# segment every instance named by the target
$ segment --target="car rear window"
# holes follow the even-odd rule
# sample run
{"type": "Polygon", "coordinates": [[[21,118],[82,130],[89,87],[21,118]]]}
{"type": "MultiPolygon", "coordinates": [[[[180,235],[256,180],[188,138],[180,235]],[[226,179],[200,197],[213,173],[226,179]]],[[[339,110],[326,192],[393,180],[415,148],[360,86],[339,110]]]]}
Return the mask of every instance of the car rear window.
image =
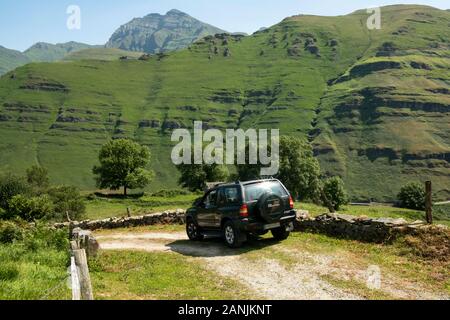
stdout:
{"type": "Polygon", "coordinates": [[[281,197],[289,196],[280,183],[276,181],[268,181],[266,182],[257,183],[249,185],[244,187],[245,197],[246,201],[251,202],[256,201],[264,194],[268,192],[273,193],[281,197]]]}

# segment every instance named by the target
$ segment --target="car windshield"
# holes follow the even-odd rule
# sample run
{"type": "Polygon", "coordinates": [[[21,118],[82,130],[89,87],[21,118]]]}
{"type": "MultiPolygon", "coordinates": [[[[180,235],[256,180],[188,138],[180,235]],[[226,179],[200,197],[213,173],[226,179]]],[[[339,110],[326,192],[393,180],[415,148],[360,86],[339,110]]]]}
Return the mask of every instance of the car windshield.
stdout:
{"type": "Polygon", "coordinates": [[[284,188],[279,182],[275,181],[269,181],[267,182],[263,182],[249,185],[245,186],[245,198],[247,202],[257,201],[263,194],[268,193],[272,193],[277,195],[281,197],[284,197],[288,195],[284,188]]]}

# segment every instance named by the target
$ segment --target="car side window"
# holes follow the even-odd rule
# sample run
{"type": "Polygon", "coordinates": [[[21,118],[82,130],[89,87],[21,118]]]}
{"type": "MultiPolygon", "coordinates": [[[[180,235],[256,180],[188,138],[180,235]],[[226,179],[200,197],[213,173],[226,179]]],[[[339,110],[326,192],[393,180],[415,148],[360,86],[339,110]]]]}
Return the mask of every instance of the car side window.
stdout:
{"type": "Polygon", "coordinates": [[[224,190],[225,189],[221,188],[218,190],[217,197],[217,205],[220,207],[224,206],[225,204],[226,206],[226,201],[225,197],[224,190]]]}
{"type": "Polygon", "coordinates": [[[208,208],[215,207],[217,202],[217,190],[213,190],[215,191],[211,191],[206,197],[204,202],[205,206],[205,208],[208,208]]]}
{"type": "Polygon", "coordinates": [[[226,204],[229,205],[231,205],[238,204],[240,200],[239,193],[239,189],[236,187],[226,187],[224,188],[223,189],[224,199],[226,204]]]}

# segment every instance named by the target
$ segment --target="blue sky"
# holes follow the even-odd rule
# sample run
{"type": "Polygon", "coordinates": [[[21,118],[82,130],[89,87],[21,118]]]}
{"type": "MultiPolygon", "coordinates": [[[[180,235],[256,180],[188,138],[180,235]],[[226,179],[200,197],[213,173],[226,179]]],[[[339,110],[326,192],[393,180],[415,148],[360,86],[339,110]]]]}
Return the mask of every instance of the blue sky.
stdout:
{"type": "Polygon", "coordinates": [[[346,14],[358,9],[390,4],[410,2],[429,5],[443,9],[450,8],[450,0],[418,0],[412,1],[378,0],[314,0],[191,0],[57,0],[0,0],[0,45],[5,47],[22,51],[39,41],[54,43],[77,41],[92,44],[105,44],[115,29],[135,17],[140,17],[150,13],[164,13],[174,8],[181,10],[200,20],[214,25],[230,32],[243,32],[252,33],[262,27],[267,27],[277,23],[286,17],[297,14],[338,15],[346,14]],[[65,11],[69,5],[78,5],[81,10],[81,30],[67,30],[66,23],[68,16],[65,11]]]}

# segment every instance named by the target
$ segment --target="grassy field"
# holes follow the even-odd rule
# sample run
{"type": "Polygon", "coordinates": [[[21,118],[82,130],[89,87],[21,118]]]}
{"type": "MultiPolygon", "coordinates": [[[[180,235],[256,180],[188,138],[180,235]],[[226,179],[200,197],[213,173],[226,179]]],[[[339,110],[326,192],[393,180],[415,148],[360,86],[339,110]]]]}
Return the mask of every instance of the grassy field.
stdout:
{"type": "MultiPolygon", "coordinates": [[[[365,10],[338,17],[296,16],[288,18],[273,27],[246,37],[208,38],[197,42],[187,49],[152,57],[149,61],[112,61],[90,60],[84,60],[28,64],[0,78],[0,171],[23,173],[33,163],[49,168],[53,184],[74,184],[87,191],[95,188],[92,168],[97,162],[97,153],[102,144],[112,138],[128,137],[149,146],[153,155],[151,167],[157,173],[149,191],[176,187],[179,175],[170,159],[172,143],[170,139],[171,128],[192,128],[194,120],[202,121],[210,128],[280,128],[280,134],[310,138],[325,175],[342,175],[353,200],[392,200],[406,181],[432,179],[439,199],[450,198],[448,161],[449,147],[448,123],[449,57],[448,45],[450,12],[423,6],[389,6],[383,8],[383,29],[370,31],[366,29],[367,14],[365,10]]],[[[97,59],[104,59],[102,51],[97,59]]]]}
{"type": "Polygon", "coordinates": [[[86,212],[85,217],[92,220],[114,217],[118,217],[127,216],[127,208],[131,209],[131,214],[135,216],[151,213],[160,212],[171,209],[187,209],[192,205],[195,199],[202,196],[201,194],[187,194],[185,195],[176,195],[171,197],[147,195],[137,198],[129,197],[125,199],[118,197],[109,198],[107,197],[96,197],[92,200],[87,200],[86,212]]]}
{"type": "MultiPolygon", "coordinates": [[[[67,270],[69,258],[68,251],[69,242],[66,238],[67,231],[56,232],[40,228],[27,231],[24,238],[13,243],[0,243],[0,300],[62,300],[71,299],[71,291],[68,286],[68,275],[67,270]]],[[[2,237],[6,234],[0,220],[0,228],[3,230],[2,237]]]]}
{"type": "MultiPolygon", "coordinates": [[[[289,272],[295,272],[297,265],[310,266],[312,273],[318,272],[323,280],[346,292],[355,294],[366,299],[395,299],[397,286],[403,289],[413,287],[444,295],[450,295],[449,261],[425,260],[414,254],[409,245],[402,239],[391,245],[374,244],[342,239],[336,239],[323,235],[307,233],[293,233],[288,239],[280,243],[274,242],[268,234],[257,240],[252,238],[243,248],[233,250],[233,255],[243,261],[257,264],[262,260],[278,261],[289,272]],[[371,289],[367,287],[363,272],[370,266],[379,266],[382,276],[383,290],[371,289]],[[321,259],[332,259],[332,264],[326,267],[325,262],[315,262],[314,257],[321,259]]],[[[232,299],[244,299],[250,295],[243,285],[223,279],[212,281],[217,275],[206,270],[207,264],[200,258],[172,253],[153,253],[134,251],[108,251],[102,253],[92,264],[94,285],[98,299],[127,299],[131,298],[144,299],[180,299],[184,298],[201,299],[218,299],[226,297],[232,299]]],[[[183,231],[183,226],[149,226],[129,229],[98,231],[97,235],[107,236],[112,233],[117,234],[164,232],[170,233],[183,231]]],[[[204,240],[211,246],[221,247],[222,243],[211,240],[204,240]]]]}
{"type": "Polygon", "coordinates": [[[232,279],[225,278],[211,272],[199,263],[177,254],[115,251],[111,252],[102,252],[98,258],[90,261],[91,275],[97,299],[155,300],[159,299],[170,300],[212,300],[231,299],[238,300],[254,298],[232,279]]]}

